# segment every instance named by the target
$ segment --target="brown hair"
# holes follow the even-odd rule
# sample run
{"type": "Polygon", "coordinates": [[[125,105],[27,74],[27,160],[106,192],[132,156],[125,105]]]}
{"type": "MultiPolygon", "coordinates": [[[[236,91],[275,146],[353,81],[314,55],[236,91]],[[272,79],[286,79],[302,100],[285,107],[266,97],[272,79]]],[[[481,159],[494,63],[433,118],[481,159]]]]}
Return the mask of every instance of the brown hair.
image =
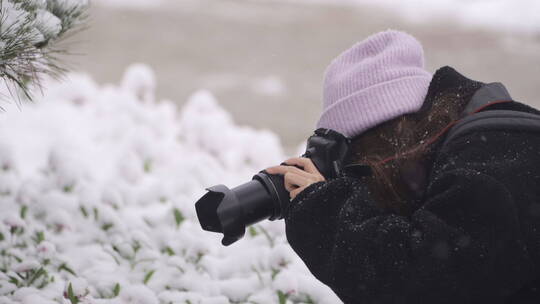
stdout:
{"type": "Polygon", "coordinates": [[[429,166],[432,155],[434,144],[446,130],[456,122],[464,108],[452,94],[446,96],[440,95],[426,108],[415,113],[403,115],[374,127],[352,139],[349,163],[358,164],[364,164],[370,166],[373,173],[371,177],[366,177],[365,180],[378,205],[383,208],[399,214],[407,214],[416,209],[418,201],[423,195],[427,182],[429,166]]]}

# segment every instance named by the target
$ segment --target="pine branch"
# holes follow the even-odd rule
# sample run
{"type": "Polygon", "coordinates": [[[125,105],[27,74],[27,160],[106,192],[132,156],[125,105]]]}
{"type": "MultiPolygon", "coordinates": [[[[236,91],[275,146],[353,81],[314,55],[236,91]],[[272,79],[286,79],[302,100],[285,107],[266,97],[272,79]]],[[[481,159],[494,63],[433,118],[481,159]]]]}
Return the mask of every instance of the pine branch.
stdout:
{"type": "Polygon", "coordinates": [[[23,97],[31,101],[30,85],[40,87],[40,77],[45,74],[56,78],[67,72],[58,59],[58,55],[68,51],[56,46],[61,39],[82,28],[87,18],[88,0],[0,0],[0,76],[4,81],[11,95],[19,100],[23,97]]]}

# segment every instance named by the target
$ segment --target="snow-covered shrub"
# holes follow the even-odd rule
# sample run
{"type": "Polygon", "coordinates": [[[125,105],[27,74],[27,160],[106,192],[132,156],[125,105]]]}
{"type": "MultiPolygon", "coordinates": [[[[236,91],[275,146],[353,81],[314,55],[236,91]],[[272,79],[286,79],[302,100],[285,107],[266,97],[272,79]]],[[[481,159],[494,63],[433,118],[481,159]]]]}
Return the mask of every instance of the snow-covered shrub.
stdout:
{"type": "Polygon", "coordinates": [[[247,181],[260,169],[280,162],[285,158],[278,139],[273,133],[235,125],[231,117],[208,91],[196,92],[179,112],[174,102],[154,100],[154,78],[147,67],[138,65],[127,70],[120,86],[99,86],[86,76],[74,75],[65,83],[47,82],[45,96],[33,104],[24,105],[21,110],[8,108],[0,119],[0,268],[0,303],[216,303],[339,303],[338,297],[314,278],[286,242],[283,221],[262,222],[248,229],[243,239],[228,247],[221,246],[219,235],[203,231],[197,220],[194,204],[208,186],[223,183],[231,187],[247,181]]]}

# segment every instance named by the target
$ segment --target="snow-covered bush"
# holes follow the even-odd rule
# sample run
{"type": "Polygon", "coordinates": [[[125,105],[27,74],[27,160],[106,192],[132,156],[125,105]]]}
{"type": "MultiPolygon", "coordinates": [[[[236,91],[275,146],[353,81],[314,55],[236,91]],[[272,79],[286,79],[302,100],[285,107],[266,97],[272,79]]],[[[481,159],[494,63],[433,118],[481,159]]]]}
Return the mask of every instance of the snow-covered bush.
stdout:
{"type": "Polygon", "coordinates": [[[281,162],[285,158],[277,137],[272,132],[237,126],[208,91],[196,92],[180,111],[169,101],[154,102],[155,79],[148,67],[137,65],[128,69],[120,86],[99,86],[85,75],[72,75],[66,83],[47,82],[43,99],[18,109],[7,109],[0,119],[0,279],[0,303],[237,303],[340,303],[332,291],[314,278],[286,242],[283,221],[262,222],[248,229],[245,238],[228,247],[221,246],[219,235],[203,231],[197,219],[193,203],[205,192],[203,188],[219,183],[235,186],[246,181],[261,168],[281,162]]]}
{"type": "Polygon", "coordinates": [[[55,42],[72,30],[78,27],[84,20],[88,4],[88,0],[0,0],[0,77],[9,85],[14,86],[29,98],[29,84],[39,84],[39,77],[43,74],[57,75],[65,70],[58,63],[56,56],[66,50],[56,47],[55,42]]]}

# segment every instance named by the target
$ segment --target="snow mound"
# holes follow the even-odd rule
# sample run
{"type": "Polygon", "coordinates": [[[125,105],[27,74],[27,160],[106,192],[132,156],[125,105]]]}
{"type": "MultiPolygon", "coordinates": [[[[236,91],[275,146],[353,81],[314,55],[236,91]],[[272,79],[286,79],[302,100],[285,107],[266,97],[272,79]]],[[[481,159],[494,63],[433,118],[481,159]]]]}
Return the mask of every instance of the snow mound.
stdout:
{"type": "Polygon", "coordinates": [[[171,101],[154,102],[155,78],[151,70],[142,64],[128,68],[120,85],[99,86],[87,75],[71,75],[65,83],[47,82],[44,97],[32,104],[25,104],[20,111],[14,104],[8,105],[0,120],[0,255],[0,303],[217,303],[278,303],[280,298],[288,303],[340,303],[334,293],[315,279],[287,244],[282,221],[260,223],[250,228],[243,239],[228,247],[221,246],[219,235],[203,231],[197,219],[193,204],[205,192],[203,188],[219,183],[234,186],[247,181],[260,169],[281,162],[284,158],[279,139],[271,132],[238,126],[208,91],[196,92],[180,111],[171,101]]]}

